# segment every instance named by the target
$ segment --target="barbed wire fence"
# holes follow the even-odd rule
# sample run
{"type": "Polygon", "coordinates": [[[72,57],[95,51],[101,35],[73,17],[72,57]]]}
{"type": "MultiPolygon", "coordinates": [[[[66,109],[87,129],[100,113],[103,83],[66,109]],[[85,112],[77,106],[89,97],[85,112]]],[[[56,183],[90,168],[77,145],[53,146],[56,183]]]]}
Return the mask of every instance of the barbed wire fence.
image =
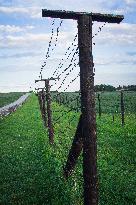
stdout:
{"type": "MultiPolygon", "coordinates": [[[[56,118],[53,119],[54,123],[54,125],[61,120],[61,116],[63,116],[62,117],[70,112],[74,111],[75,112],[80,112],[81,110],[80,97],[80,92],[79,90],[75,92],[76,93],[70,95],[68,92],[70,87],[80,76],[80,72],[76,73],[74,73],[75,69],[77,72],[77,68],[79,65],[78,59],[79,53],[77,42],[78,33],[76,33],[73,39],[73,40],[67,48],[65,52],[63,57],[58,64],[55,69],[52,75],[52,77],[57,77],[54,81],[50,86],[51,89],[55,89],[55,92],[52,93],[52,100],[56,102],[60,105],[66,106],[69,109],[64,112],[64,107],[62,107],[62,114],[61,114],[60,109],[57,111],[53,110],[52,113],[56,113],[60,114],[60,117],[56,118]],[[70,79],[69,83],[68,84],[68,79],[70,79]],[[73,76],[76,74],[75,78],[73,76]]],[[[119,114],[121,115],[122,125],[124,125],[124,116],[126,112],[127,108],[126,110],[124,103],[123,93],[120,95],[122,95],[122,99],[121,101],[121,96],[118,100],[115,104],[116,105],[108,106],[107,103],[107,99],[102,97],[102,93],[98,93],[98,96],[96,93],[96,113],[98,113],[100,119],[103,113],[110,113],[112,117],[113,122],[115,121],[115,117],[118,113],[119,114]]],[[[43,69],[46,69],[47,64],[47,60],[51,57],[52,53],[57,45],[61,26],[62,26],[63,20],[60,20],[59,25],[56,29],[56,35],[55,32],[55,19],[53,19],[51,24],[52,26],[51,34],[44,63],[41,67],[40,74],[41,80],[42,78],[42,73],[43,69]],[[53,39],[55,40],[54,44],[52,43],[53,39]]],[[[92,37],[94,47],[96,44],[95,40],[94,42],[95,37],[99,35],[99,34],[106,25],[106,21],[100,26],[98,27],[92,37]]],[[[95,63],[93,64],[94,68],[94,73],[95,71],[95,63]]],[[[46,97],[46,92],[45,95],[46,97]]]]}
{"type": "MultiPolygon", "coordinates": [[[[66,86],[66,81],[70,76],[73,72],[78,67],[79,63],[77,59],[79,55],[78,47],[77,42],[78,33],[76,33],[73,40],[66,50],[64,56],[60,61],[57,67],[53,73],[52,76],[53,77],[59,78],[54,81],[54,83],[50,85],[50,88],[54,89],[54,86],[58,86],[56,90],[55,88],[56,93],[55,95],[52,95],[53,101],[55,101],[60,105],[64,105],[69,108],[71,109],[69,111],[69,109],[64,112],[64,108],[62,108],[62,114],[55,120],[54,118],[54,124],[58,124],[57,123],[62,118],[60,117],[66,115],[72,111],[80,112],[81,107],[80,102],[80,93],[79,91],[77,96],[71,99],[68,95],[64,94],[70,87],[80,76],[80,72],[72,79],[70,79],[70,81],[66,86]],[[57,84],[60,82],[60,85],[57,84]]],[[[59,34],[59,32],[63,22],[63,20],[60,21],[59,25],[56,30],[56,37],[54,46],[52,49],[52,41],[55,35],[54,27],[55,23],[55,19],[53,19],[52,22],[52,26],[51,35],[46,54],[44,63],[41,67],[40,74],[41,80],[42,78],[42,72],[46,67],[48,58],[50,58],[51,54],[54,50],[57,45],[59,34]]],[[[105,22],[101,27],[99,27],[97,31],[92,37],[92,39],[94,39],[106,24],[105,22]]],[[[55,113],[58,111],[53,110],[53,114],[55,111],[55,113]]],[[[47,94],[46,92],[44,96],[48,95],[47,94]]],[[[58,112],[60,115],[60,110],[58,112]]],[[[93,44],[95,45],[94,41],[93,44]]],[[[42,115],[44,115],[43,112],[42,115]]]]}
{"type": "MultiPolygon", "coordinates": [[[[81,132],[82,122],[82,109],[80,101],[81,101],[80,96],[80,88],[70,96],[68,92],[70,88],[75,85],[76,80],[78,80],[81,74],[78,69],[79,67],[78,57],[79,55],[79,49],[76,41],[79,34],[76,34],[70,46],[66,50],[64,56],[56,67],[50,79],[44,79],[50,81],[48,80],[54,79],[54,82],[50,86],[51,89],[56,90],[51,92],[52,102],[53,109],[49,110],[47,109],[51,116],[53,121],[53,128],[52,128],[53,132],[55,132],[57,128],[57,133],[61,133],[65,134],[65,131],[58,125],[67,118],[67,124],[65,124],[65,128],[69,130],[73,129],[72,123],[74,123],[75,131],[76,131],[71,149],[69,153],[68,160],[64,169],[64,174],[66,178],[70,175],[75,166],[78,157],[81,151],[83,146],[81,136],[82,130],[81,132]],[[74,159],[72,156],[73,152],[74,154],[74,159]],[[77,123],[78,118],[79,122],[77,123]]],[[[59,32],[63,21],[61,20],[59,25],[57,28],[56,34],[55,43],[53,48],[51,48],[53,36],[54,36],[54,30],[52,27],[51,37],[47,51],[44,63],[41,68],[40,74],[42,79],[42,73],[43,69],[47,66],[47,60],[51,55],[50,51],[53,52],[58,42],[59,32]]],[[[121,109],[122,125],[124,126],[125,122],[124,117],[125,109],[123,96],[123,92],[121,92],[121,96],[120,101],[121,105],[121,109]]],[[[100,93],[96,96],[98,107],[95,109],[98,109],[99,117],[101,118],[103,110],[102,106],[101,97],[100,93]]],[[[93,34],[91,41],[102,31],[102,28],[106,25],[106,21],[102,26],[98,28],[97,32],[93,34]]],[[[46,90],[45,96],[49,96],[49,90],[50,89],[46,90]]],[[[93,76],[95,72],[95,68],[93,63],[93,76]]],[[[115,116],[112,112],[113,120],[115,120],[115,116]]],[[[93,46],[97,44],[93,41],[93,46]]],[[[54,26],[54,21],[53,19],[52,26],[54,26]]],[[[48,99],[47,101],[47,108],[48,106],[48,99]]],[[[53,139],[52,143],[55,144],[53,139]]],[[[72,87],[71,90],[75,90],[72,87]]],[[[49,130],[51,127],[48,127],[49,130]]]]}

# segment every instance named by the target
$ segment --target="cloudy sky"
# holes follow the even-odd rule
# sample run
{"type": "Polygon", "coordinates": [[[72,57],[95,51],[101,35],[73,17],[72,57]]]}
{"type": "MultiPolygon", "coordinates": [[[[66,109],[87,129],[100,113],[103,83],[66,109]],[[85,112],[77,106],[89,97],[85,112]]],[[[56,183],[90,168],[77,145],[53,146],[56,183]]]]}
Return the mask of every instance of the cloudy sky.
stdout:
{"type": "MultiPolygon", "coordinates": [[[[93,39],[93,53],[95,68],[95,84],[110,84],[115,86],[120,85],[136,84],[136,0],[86,0],[37,0],[0,0],[0,92],[19,91],[26,91],[35,87],[34,80],[39,78],[40,69],[46,59],[46,55],[53,28],[53,35],[52,44],[50,48],[50,56],[46,62],[46,65],[43,70],[43,77],[45,78],[52,77],[53,73],[58,66],[62,58],[66,58],[65,54],[66,50],[71,44],[77,32],[77,22],[73,20],[64,20],[61,27],[59,29],[59,34],[56,47],[55,45],[57,29],[60,24],[61,19],[55,19],[54,25],[52,27],[53,19],[49,18],[42,18],[42,9],[61,10],[86,11],[91,12],[104,13],[123,14],[125,18],[120,24],[107,24],[103,26],[103,23],[94,22],[93,27],[93,34],[98,33],[93,39]],[[100,27],[102,27],[101,32],[98,32],[100,27]]],[[[60,90],[63,91],[68,85],[70,81],[76,77],[79,71],[79,67],[72,64],[74,68],[67,77],[64,84],[60,90]]],[[[70,91],[79,89],[79,77],[77,80],[70,85],[68,89],[70,91]]],[[[66,75],[62,75],[60,80],[56,85],[52,86],[52,90],[58,89],[66,75]]],[[[70,63],[70,60],[67,60],[62,68],[59,68],[58,74],[62,72],[70,63]]],[[[70,49],[71,54],[70,58],[72,58],[74,47],[76,50],[77,39],[74,45],[70,49]]],[[[78,56],[75,55],[74,63],[78,64],[78,56]]],[[[43,86],[43,84],[37,84],[36,86],[43,86]]]]}

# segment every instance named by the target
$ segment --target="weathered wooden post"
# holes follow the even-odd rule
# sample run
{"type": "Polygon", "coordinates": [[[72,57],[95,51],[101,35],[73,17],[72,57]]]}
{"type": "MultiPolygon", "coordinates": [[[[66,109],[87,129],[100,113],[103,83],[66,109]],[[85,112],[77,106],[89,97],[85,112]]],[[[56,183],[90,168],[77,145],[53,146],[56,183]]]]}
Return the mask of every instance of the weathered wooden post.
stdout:
{"type": "Polygon", "coordinates": [[[112,117],[113,123],[115,121],[115,117],[113,112],[112,117]]]}
{"type": "Polygon", "coordinates": [[[48,126],[49,136],[49,140],[50,144],[53,144],[54,142],[54,133],[52,119],[51,103],[50,87],[49,82],[51,80],[55,80],[59,78],[51,78],[53,77],[46,79],[35,80],[35,83],[40,81],[44,81],[45,83],[46,95],[47,107],[47,111],[48,121],[47,119],[48,126]]]}
{"type": "Polygon", "coordinates": [[[125,110],[124,103],[123,91],[121,91],[121,114],[122,126],[124,126],[125,122],[124,118],[124,114],[125,110]]]}
{"type": "Polygon", "coordinates": [[[45,88],[38,88],[34,90],[38,90],[39,91],[40,89],[40,92],[38,92],[38,96],[40,107],[42,117],[44,124],[45,127],[47,127],[47,120],[46,107],[46,103],[45,105],[46,99],[46,95],[44,89],[45,88]]]}
{"type": "Polygon", "coordinates": [[[101,103],[100,94],[98,94],[98,100],[99,112],[99,117],[101,117],[101,103]]]}
{"type": "Polygon", "coordinates": [[[79,100],[78,95],[76,99],[76,103],[77,109],[76,109],[78,113],[79,109],[79,100]]]}
{"type": "Polygon", "coordinates": [[[42,90],[42,102],[43,114],[43,118],[45,127],[47,127],[47,117],[46,104],[46,92],[45,94],[44,90],[42,90]]]}
{"type": "Polygon", "coordinates": [[[96,126],[95,105],[94,82],[93,64],[92,47],[92,21],[104,22],[115,23],[119,23],[123,20],[123,16],[105,14],[91,13],[82,12],[62,11],[55,11],[43,9],[42,14],[43,17],[48,17],[68,19],[74,19],[78,21],[78,38],[79,54],[80,76],[81,103],[81,110],[82,114],[80,118],[75,137],[73,141],[66,166],[64,169],[64,173],[65,177],[71,172],[80,153],[83,146],[83,166],[84,188],[84,205],[98,205],[98,192],[97,169],[97,157],[96,134],[96,126]]]}
{"type": "Polygon", "coordinates": [[[41,114],[42,116],[42,102],[41,91],[39,91],[38,94],[38,99],[40,108],[41,114]]]}
{"type": "Polygon", "coordinates": [[[67,94],[65,94],[65,105],[67,105],[68,101],[67,94]]]}
{"type": "Polygon", "coordinates": [[[98,204],[98,193],[97,170],[97,157],[96,134],[96,127],[95,104],[94,81],[93,65],[92,48],[92,17],[84,14],[84,15],[79,16],[78,23],[78,38],[79,54],[80,76],[80,81],[81,101],[82,123],[82,129],[83,151],[83,167],[84,187],[84,204],[94,205],[98,204]]]}
{"type": "Polygon", "coordinates": [[[45,104],[46,100],[46,95],[44,89],[45,88],[38,88],[34,90],[40,91],[38,92],[38,96],[40,107],[41,113],[45,128],[46,126],[47,128],[47,119],[46,106],[46,102],[45,104]]]}
{"type": "Polygon", "coordinates": [[[45,82],[46,92],[47,104],[47,108],[48,122],[49,136],[50,145],[51,144],[55,143],[54,142],[54,133],[52,119],[51,103],[51,99],[50,90],[49,80],[46,80],[45,82]]]}
{"type": "Polygon", "coordinates": [[[61,102],[62,98],[60,94],[59,99],[59,103],[61,106],[61,102]]]}

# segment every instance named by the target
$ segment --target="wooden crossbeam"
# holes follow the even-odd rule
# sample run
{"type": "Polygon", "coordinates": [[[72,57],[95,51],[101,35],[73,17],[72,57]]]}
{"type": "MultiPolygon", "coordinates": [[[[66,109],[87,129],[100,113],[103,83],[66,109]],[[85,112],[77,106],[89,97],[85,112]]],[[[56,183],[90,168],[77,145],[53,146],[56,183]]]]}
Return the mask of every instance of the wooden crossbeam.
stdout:
{"type": "Polygon", "coordinates": [[[125,16],[121,15],[105,14],[88,12],[76,12],[72,11],[58,10],[52,10],[42,9],[42,17],[50,17],[54,18],[71,19],[78,20],[80,16],[85,15],[91,16],[92,17],[92,21],[102,22],[113,23],[119,23],[125,18],[123,17],[125,16]]]}
{"type": "Polygon", "coordinates": [[[37,82],[44,81],[44,82],[48,80],[48,81],[53,80],[59,80],[58,76],[57,78],[50,77],[52,78],[44,79],[35,80],[35,84],[37,82]]]}
{"type": "Polygon", "coordinates": [[[46,87],[42,88],[35,88],[35,90],[44,90],[45,88],[46,87]]]}

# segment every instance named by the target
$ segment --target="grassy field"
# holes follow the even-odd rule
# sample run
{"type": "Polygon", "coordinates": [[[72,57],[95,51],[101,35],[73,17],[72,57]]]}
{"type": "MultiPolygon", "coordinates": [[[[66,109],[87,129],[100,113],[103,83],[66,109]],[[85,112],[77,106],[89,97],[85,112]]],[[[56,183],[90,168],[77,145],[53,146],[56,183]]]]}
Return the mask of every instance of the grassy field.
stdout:
{"type": "MultiPolygon", "coordinates": [[[[28,204],[39,205],[43,204],[56,205],[81,205],[83,200],[82,195],[82,155],[81,155],[76,168],[73,174],[68,181],[64,180],[62,170],[67,158],[80,113],[69,112],[69,114],[65,115],[57,122],[55,121],[68,109],[53,102],[53,118],[55,123],[54,127],[55,133],[55,145],[50,147],[47,132],[42,123],[37,99],[33,94],[25,104],[14,113],[0,121],[0,140],[1,154],[0,174],[1,178],[0,197],[0,204],[4,205],[7,204],[19,204],[24,205],[28,204]]],[[[135,177],[136,163],[135,159],[136,153],[136,146],[135,142],[136,134],[136,121],[134,115],[129,115],[126,119],[126,124],[124,128],[121,125],[119,117],[115,119],[114,124],[110,115],[104,114],[101,119],[97,118],[98,146],[98,165],[100,198],[99,203],[101,205],[132,205],[136,204],[135,196],[136,192],[135,185],[136,181],[135,177]]]]}
{"type": "MultiPolygon", "coordinates": [[[[101,103],[101,107],[102,113],[113,114],[119,113],[121,112],[120,103],[120,92],[118,91],[114,91],[116,92],[99,92],[100,96],[101,103]]],[[[134,91],[125,91],[124,94],[124,99],[125,113],[129,114],[130,113],[136,113],[136,92],[134,91]]],[[[61,99],[66,106],[73,107],[80,107],[80,97],[78,92],[73,93],[73,92],[70,93],[61,93],[60,97],[58,97],[58,99],[62,98],[61,99]],[[77,102],[77,97],[78,99],[78,105],[77,102]]],[[[98,112],[98,93],[96,93],[96,112],[98,112]]],[[[55,95],[56,94],[51,94],[53,95],[53,99],[56,100],[55,95]]]]}
{"type": "Polygon", "coordinates": [[[26,93],[20,92],[11,92],[9,93],[0,93],[0,107],[4,107],[2,106],[9,104],[13,102],[23,95],[24,94],[26,93]]]}

